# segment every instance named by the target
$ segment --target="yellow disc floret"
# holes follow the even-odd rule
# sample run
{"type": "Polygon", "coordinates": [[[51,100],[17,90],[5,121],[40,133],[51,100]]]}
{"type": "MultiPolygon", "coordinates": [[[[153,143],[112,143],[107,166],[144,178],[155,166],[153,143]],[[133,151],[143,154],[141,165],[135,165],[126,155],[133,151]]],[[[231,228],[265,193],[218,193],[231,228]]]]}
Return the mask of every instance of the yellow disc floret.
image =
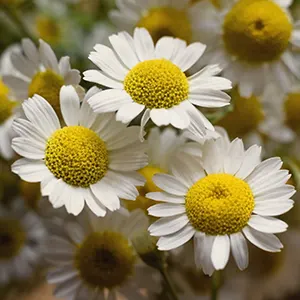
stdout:
{"type": "Polygon", "coordinates": [[[186,75],[173,63],[165,59],[155,59],[141,62],[131,69],[124,81],[124,87],[127,93],[131,96],[134,101],[151,109],[156,108],[170,108],[181,103],[188,98],[189,86],[186,75]]]}
{"type": "Polygon", "coordinates": [[[13,101],[10,100],[6,95],[2,94],[0,94],[0,125],[2,124],[12,115],[14,107],[15,107],[17,103],[13,101]]]}
{"type": "Polygon", "coordinates": [[[0,219],[0,261],[10,259],[18,255],[24,244],[26,239],[26,234],[21,225],[19,221],[15,219],[0,219]]]}
{"type": "Polygon", "coordinates": [[[53,108],[58,116],[61,116],[60,107],[60,103],[59,96],[61,87],[64,85],[64,81],[63,77],[56,73],[51,70],[47,70],[43,72],[38,72],[32,79],[31,83],[30,83],[28,92],[28,96],[31,97],[35,94],[39,95],[46,99],[53,108]]]}
{"type": "Polygon", "coordinates": [[[153,8],[148,11],[137,24],[136,27],[142,27],[147,29],[153,38],[154,42],[157,42],[161,37],[168,36],[179,38],[188,42],[190,42],[192,38],[192,29],[191,24],[189,20],[187,12],[185,10],[181,10],[171,7],[161,7],[159,8],[153,8]]]}
{"type": "Polygon", "coordinates": [[[250,186],[244,181],[229,174],[211,174],[201,179],[192,186],[187,193],[185,203],[187,215],[192,226],[197,230],[210,235],[219,235],[232,234],[238,232],[247,225],[254,208],[254,198],[250,186]]]}
{"type": "Polygon", "coordinates": [[[233,89],[231,93],[232,101],[234,105],[233,111],[226,114],[225,117],[220,120],[217,125],[224,127],[232,138],[243,137],[247,134],[257,129],[259,125],[264,119],[264,115],[263,108],[259,100],[256,96],[252,96],[248,98],[242,97],[239,93],[237,89],[233,89]]]}
{"type": "Polygon", "coordinates": [[[223,28],[223,41],[228,52],[240,59],[250,63],[261,63],[276,60],[287,49],[292,31],[292,25],[286,12],[272,0],[239,0],[225,17],[223,28]]]}
{"type": "Polygon", "coordinates": [[[49,139],[48,138],[45,154],[45,163],[49,170],[58,178],[62,178],[67,183],[74,186],[87,187],[97,182],[103,178],[108,168],[108,152],[104,141],[93,131],[87,128],[80,126],[69,126],[55,131],[49,139]]]}
{"type": "Polygon", "coordinates": [[[59,24],[56,20],[47,16],[42,16],[42,15],[37,17],[36,22],[36,26],[39,37],[45,41],[49,43],[54,44],[58,42],[61,34],[59,24]]]}
{"type": "Polygon", "coordinates": [[[75,266],[78,271],[83,281],[93,289],[97,288],[101,289],[106,288],[110,289],[114,287],[122,285],[133,274],[136,257],[135,253],[127,238],[126,238],[121,234],[116,232],[107,231],[103,232],[95,232],[89,235],[79,247],[75,256],[75,266]]]}
{"type": "Polygon", "coordinates": [[[292,129],[296,131],[299,131],[300,127],[300,93],[289,93],[285,101],[284,105],[286,120],[286,124],[292,129]]]}

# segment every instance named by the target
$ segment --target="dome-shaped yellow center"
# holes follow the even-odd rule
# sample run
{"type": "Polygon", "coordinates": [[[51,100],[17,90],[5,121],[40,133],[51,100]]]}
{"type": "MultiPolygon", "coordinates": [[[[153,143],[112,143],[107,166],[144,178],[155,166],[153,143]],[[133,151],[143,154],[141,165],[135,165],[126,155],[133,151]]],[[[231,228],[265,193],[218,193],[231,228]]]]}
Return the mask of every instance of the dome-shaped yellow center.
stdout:
{"type": "Polygon", "coordinates": [[[124,81],[124,87],[127,93],[131,96],[134,101],[151,109],[156,108],[170,108],[181,103],[188,98],[189,86],[186,75],[173,63],[165,59],[155,59],[141,62],[131,69],[131,70],[127,75],[124,81]]]}
{"type": "Polygon", "coordinates": [[[142,27],[147,29],[153,38],[154,42],[157,42],[161,37],[168,36],[179,38],[188,42],[190,42],[192,38],[192,29],[190,21],[186,10],[181,10],[171,7],[161,7],[150,9],[139,21],[135,27],[142,27]]]}
{"type": "Polygon", "coordinates": [[[286,124],[292,129],[296,131],[300,131],[300,93],[290,93],[286,98],[284,105],[286,124]]]}
{"type": "Polygon", "coordinates": [[[55,111],[57,115],[61,118],[60,103],[60,98],[59,96],[61,87],[64,85],[64,78],[57,74],[51,70],[47,70],[43,72],[38,72],[32,79],[31,83],[30,83],[28,92],[28,96],[31,97],[35,94],[37,94],[41,96],[48,101],[55,111]]]}
{"type": "Polygon", "coordinates": [[[228,52],[240,59],[250,63],[261,63],[275,60],[287,49],[292,31],[292,25],[286,12],[272,0],[239,0],[233,7],[225,17],[223,28],[223,41],[228,52]]]}
{"type": "Polygon", "coordinates": [[[14,107],[18,104],[15,102],[10,100],[7,96],[8,95],[0,94],[0,125],[2,124],[12,115],[14,107]]]}
{"type": "Polygon", "coordinates": [[[45,163],[49,170],[58,178],[62,178],[67,183],[74,186],[87,187],[97,182],[103,178],[108,168],[108,152],[104,141],[93,131],[87,128],[80,126],[68,126],[54,132],[47,142],[45,154],[45,163]]]}
{"type": "Polygon", "coordinates": [[[79,272],[80,276],[85,283],[94,289],[97,288],[101,289],[106,288],[110,289],[124,284],[133,273],[136,260],[136,255],[131,245],[129,244],[128,239],[121,234],[116,232],[106,231],[104,232],[95,232],[89,235],[79,247],[75,256],[75,265],[79,272]]]}
{"type": "Polygon", "coordinates": [[[18,255],[25,243],[26,238],[26,234],[22,227],[21,223],[16,219],[0,219],[0,261],[10,259],[18,255]]]}
{"type": "Polygon", "coordinates": [[[241,231],[247,224],[254,208],[254,197],[250,187],[246,182],[229,174],[211,174],[201,179],[190,188],[186,196],[185,203],[187,215],[192,226],[197,230],[210,235],[219,235],[232,234],[241,231]]]}
{"type": "Polygon", "coordinates": [[[142,186],[137,188],[139,192],[139,194],[134,202],[129,200],[125,202],[126,208],[130,211],[132,211],[136,209],[142,209],[148,216],[147,210],[151,205],[157,204],[157,201],[150,199],[145,196],[147,193],[153,192],[157,192],[161,191],[161,189],[157,187],[153,181],[153,176],[158,173],[168,173],[161,168],[150,165],[148,165],[138,171],[146,180],[146,183],[142,186]]]}
{"type": "Polygon", "coordinates": [[[263,108],[258,98],[254,96],[248,97],[250,98],[241,97],[237,89],[236,88],[231,91],[232,102],[234,106],[233,110],[225,115],[225,117],[220,120],[217,125],[224,127],[227,131],[231,138],[242,137],[251,132],[257,129],[259,125],[264,119],[264,115],[263,108]]]}
{"type": "Polygon", "coordinates": [[[37,17],[36,22],[36,27],[39,37],[45,41],[51,44],[54,44],[58,42],[60,38],[61,32],[59,24],[54,19],[44,15],[45,16],[41,15],[37,17]]]}

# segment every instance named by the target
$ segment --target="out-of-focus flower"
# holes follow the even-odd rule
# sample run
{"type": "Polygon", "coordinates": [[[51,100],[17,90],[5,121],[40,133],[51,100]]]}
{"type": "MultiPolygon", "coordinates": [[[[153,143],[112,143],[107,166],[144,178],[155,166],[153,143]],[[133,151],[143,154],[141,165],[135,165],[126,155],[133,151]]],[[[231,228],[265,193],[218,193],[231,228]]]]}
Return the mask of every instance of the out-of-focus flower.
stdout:
{"type": "Polygon", "coordinates": [[[15,207],[11,210],[6,210],[1,205],[0,210],[0,284],[6,284],[12,281],[24,280],[29,278],[33,273],[38,264],[40,263],[42,247],[46,232],[40,219],[36,214],[26,211],[20,207],[21,203],[17,203],[18,207],[15,207]]]}
{"type": "Polygon", "coordinates": [[[67,236],[51,236],[47,248],[46,258],[51,264],[52,268],[48,273],[47,279],[49,283],[57,284],[53,295],[60,298],[72,298],[77,300],[88,299],[105,299],[105,295],[112,299],[116,299],[117,295],[123,299],[154,299],[154,293],[160,290],[158,283],[155,279],[155,271],[143,263],[138,257],[132,244],[132,239],[141,231],[146,230],[148,221],[145,215],[140,211],[136,211],[130,214],[125,210],[122,209],[113,213],[109,213],[103,218],[97,218],[91,215],[89,220],[84,213],[80,215],[77,222],[67,222],[64,226],[67,236]]]}
{"type": "Polygon", "coordinates": [[[203,147],[202,162],[187,162],[177,165],[177,172],[172,176],[164,174],[158,174],[153,177],[153,181],[163,192],[148,193],[146,196],[151,199],[166,202],[162,204],[158,204],[148,209],[150,215],[161,218],[149,227],[150,235],[159,236],[158,246],[159,250],[170,250],[181,246],[194,237],[195,247],[195,261],[197,266],[202,268],[205,274],[211,274],[216,270],[223,269],[227,264],[231,250],[237,264],[242,271],[248,264],[248,250],[245,237],[252,243],[263,250],[271,252],[279,252],[283,246],[279,240],[273,233],[283,232],[288,228],[286,223],[273,217],[283,214],[292,208],[293,202],[290,198],[295,192],[294,187],[285,184],[290,177],[288,170],[280,170],[283,162],[278,158],[273,158],[260,162],[260,147],[254,145],[245,152],[242,140],[236,139],[230,143],[222,137],[215,140],[207,140],[203,147]]]}
{"type": "Polygon", "coordinates": [[[46,100],[37,95],[23,102],[23,110],[28,120],[20,118],[14,121],[13,128],[20,136],[13,139],[12,146],[23,158],[13,163],[12,170],[24,180],[30,182],[41,182],[42,195],[48,196],[55,209],[65,205],[68,212],[77,215],[83,210],[85,202],[97,216],[104,216],[107,208],[112,211],[119,209],[120,205],[119,197],[134,200],[139,193],[135,186],[144,184],[143,178],[135,171],[147,165],[147,157],[144,144],[140,143],[138,136],[140,129],[137,125],[128,128],[122,123],[115,121],[115,114],[107,114],[97,115],[90,108],[87,102],[90,97],[100,91],[96,88],[91,89],[84,99],[80,107],[80,101],[75,89],[71,86],[63,86],[60,93],[60,105],[64,121],[67,126],[61,127],[59,120],[53,109],[46,100]]]}
{"type": "Polygon", "coordinates": [[[253,94],[257,95],[261,95],[268,83],[272,82],[281,87],[285,92],[289,90],[295,81],[300,78],[300,71],[296,64],[297,59],[291,49],[291,45],[300,47],[300,31],[298,22],[294,23],[287,9],[291,1],[268,0],[260,1],[251,1],[247,0],[235,1],[224,1],[221,10],[217,9],[208,1],[202,1],[198,3],[197,15],[199,19],[199,36],[201,36],[201,41],[209,46],[203,61],[207,63],[219,63],[224,69],[224,76],[230,79],[235,84],[239,84],[239,90],[242,96],[249,97],[253,94]]]}
{"type": "Polygon", "coordinates": [[[231,89],[231,82],[224,78],[215,76],[222,70],[216,65],[210,65],[188,78],[184,72],[191,68],[198,60],[205,50],[205,45],[198,43],[194,43],[187,46],[184,41],[169,37],[165,37],[159,40],[155,47],[150,35],[146,29],[136,28],[133,39],[127,32],[121,32],[117,35],[113,35],[109,38],[115,52],[103,45],[95,45],[95,52],[91,52],[90,58],[101,70],[89,70],[84,72],[85,80],[106,86],[111,89],[102,91],[91,97],[88,101],[94,111],[98,113],[113,112],[117,111],[116,119],[126,124],[131,121],[142,112],[141,125],[142,130],[150,118],[157,126],[170,125],[180,129],[187,128],[190,124],[197,123],[202,130],[202,135],[205,135],[205,128],[214,130],[213,126],[195,106],[206,107],[223,107],[229,105],[230,97],[221,90],[231,89]]]}

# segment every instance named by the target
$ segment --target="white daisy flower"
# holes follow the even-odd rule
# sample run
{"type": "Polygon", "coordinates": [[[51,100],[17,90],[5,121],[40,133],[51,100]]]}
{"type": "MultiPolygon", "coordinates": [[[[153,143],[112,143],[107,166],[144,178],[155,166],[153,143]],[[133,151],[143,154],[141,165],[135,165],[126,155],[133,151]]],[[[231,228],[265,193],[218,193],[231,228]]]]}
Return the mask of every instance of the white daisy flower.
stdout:
{"type": "Polygon", "coordinates": [[[220,10],[216,8],[208,1],[203,1],[197,4],[198,8],[199,27],[198,27],[200,39],[208,45],[207,57],[203,60],[208,63],[219,63],[224,69],[224,76],[228,78],[235,84],[239,84],[239,88],[242,96],[248,97],[253,94],[260,95],[268,83],[273,82],[286,92],[296,80],[300,78],[300,71],[297,65],[297,60],[291,49],[291,46],[300,47],[300,22],[294,23],[287,9],[292,1],[270,0],[258,1],[240,0],[242,1],[230,0],[228,1],[223,1],[223,5],[220,10]]]}
{"type": "MultiPolygon", "coordinates": [[[[38,216],[31,212],[27,212],[21,208],[18,202],[18,207],[8,211],[2,207],[0,207],[0,284],[6,284],[14,280],[21,280],[28,279],[32,274],[40,261],[42,248],[42,244],[44,240],[46,232],[41,221],[38,216]]],[[[19,199],[17,200],[21,201],[23,200],[19,199]]]]}
{"type": "Polygon", "coordinates": [[[59,96],[60,90],[63,85],[78,85],[81,79],[79,71],[71,68],[68,56],[63,57],[58,61],[55,54],[49,45],[42,40],[39,41],[39,47],[38,49],[30,39],[22,39],[22,47],[23,53],[11,53],[11,61],[14,67],[21,75],[7,75],[3,76],[3,81],[13,92],[17,99],[24,100],[37,94],[46,99],[53,107],[58,115],[60,115],[60,105],[59,96]]]}
{"type": "Polygon", "coordinates": [[[172,36],[184,40],[188,43],[200,40],[198,34],[197,28],[199,19],[195,10],[195,6],[191,5],[191,0],[166,0],[162,1],[152,0],[145,1],[133,0],[121,0],[116,1],[117,9],[110,11],[110,18],[115,25],[121,30],[125,30],[132,33],[135,27],[141,27],[147,29],[155,42],[165,36],[172,36]]]}
{"type": "Polygon", "coordinates": [[[203,147],[202,163],[196,160],[179,164],[174,163],[173,172],[174,176],[158,174],[153,177],[153,181],[163,191],[146,194],[148,198],[166,203],[156,205],[147,209],[150,215],[161,218],[149,227],[150,234],[160,237],[157,245],[160,250],[170,250],[181,246],[194,237],[196,266],[203,268],[204,273],[212,274],[215,269],[219,270],[225,268],[231,250],[239,269],[245,269],[248,264],[248,250],[245,237],[252,243],[263,250],[271,252],[278,252],[283,247],[279,240],[273,233],[284,232],[287,228],[287,224],[273,217],[285,213],[293,207],[293,201],[289,199],[295,192],[294,187],[285,184],[290,177],[288,170],[280,170],[283,162],[277,157],[260,162],[260,147],[254,145],[245,152],[242,140],[236,138],[233,142],[229,143],[222,138],[206,141],[203,147]]]}
{"type": "Polygon", "coordinates": [[[123,124],[115,121],[115,114],[107,114],[97,115],[92,112],[87,102],[90,97],[99,91],[96,87],[91,89],[85,97],[81,106],[79,98],[73,86],[63,86],[60,93],[60,103],[63,119],[67,126],[61,127],[59,120],[53,109],[47,101],[40,96],[36,95],[23,102],[23,110],[28,120],[18,119],[14,121],[13,128],[20,136],[13,139],[12,146],[15,151],[24,157],[13,164],[12,170],[24,180],[30,182],[41,182],[42,195],[47,196],[55,208],[65,206],[68,212],[77,215],[81,212],[85,204],[98,216],[104,216],[107,208],[112,211],[120,208],[120,197],[134,200],[139,193],[134,185],[144,185],[144,179],[135,171],[147,165],[147,156],[145,152],[145,145],[141,144],[138,138],[139,126],[127,127],[123,124]]]}
{"type": "Polygon", "coordinates": [[[114,300],[119,299],[154,299],[153,292],[158,291],[158,284],[153,276],[156,271],[145,265],[138,257],[132,245],[132,240],[140,231],[147,230],[148,222],[147,218],[142,212],[137,210],[130,215],[125,209],[121,209],[113,213],[109,213],[103,218],[97,218],[93,215],[89,221],[84,213],[80,215],[77,222],[67,222],[64,227],[67,236],[50,236],[47,246],[45,258],[49,261],[52,268],[48,273],[47,279],[49,283],[57,285],[53,294],[59,298],[79,300],[86,299],[110,299],[114,300]]]}
{"type": "Polygon", "coordinates": [[[231,82],[224,78],[215,76],[222,70],[216,65],[210,65],[188,78],[184,73],[194,65],[203,53],[206,46],[198,42],[186,46],[186,42],[169,37],[165,37],[159,40],[155,47],[148,31],[143,28],[135,28],[133,39],[126,31],[109,37],[114,51],[104,45],[98,44],[93,48],[97,51],[91,53],[89,57],[101,70],[89,70],[84,72],[85,80],[111,88],[100,92],[89,99],[89,103],[94,111],[98,113],[117,111],[116,119],[127,124],[142,112],[141,125],[142,129],[150,118],[158,126],[170,124],[176,128],[183,129],[194,123],[199,123],[204,136],[206,128],[213,130],[213,126],[194,105],[202,107],[222,107],[229,105],[230,97],[221,90],[231,89],[231,82]]]}

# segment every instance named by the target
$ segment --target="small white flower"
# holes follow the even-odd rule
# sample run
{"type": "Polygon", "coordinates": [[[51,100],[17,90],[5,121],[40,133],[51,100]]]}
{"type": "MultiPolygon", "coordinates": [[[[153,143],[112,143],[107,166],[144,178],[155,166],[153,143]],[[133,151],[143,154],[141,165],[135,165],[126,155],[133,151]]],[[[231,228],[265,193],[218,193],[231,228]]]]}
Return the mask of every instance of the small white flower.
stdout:
{"type": "Polygon", "coordinates": [[[27,212],[22,208],[20,210],[21,199],[18,199],[18,207],[11,210],[7,210],[0,206],[0,284],[7,284],[14,280],[22,280],[27,279],[32,275],[40,260],[42,252],[42,246],[46,233],[40,218],[32,212],[27,212]]]}
{"type": "Polygon", "coordinates": [[[295,192],[294,187],[285,184],[290,177],[288,170],[281,170],[282,162],[279,158],[271,158],[260,163],[260,147],[254,145],[245,152],[242,140],[236,139],[230,144],[226,138],[222,137],[215,140],[211,139],[205,142],[203,147],[202,162],[195,159],[181,163],[174,162],[173,172],[174,176],[159,174],[154,176],[153,181],[163,191],[146,194],[148,198],[166,203],[156,205],[148,209],[150,215],[161,218],[149,227],[150,235],[159,236],[158,246],[159,250],[170,250],[181,246],[194,237],[196,266],[203,268],[204,273],[210,274],[225,267],[229,259],[230,249],[239,268],[244,270],[248,264],[248,250],[245,237],[252,243],[261,249],[272,252],[278,252],[283,247],[279,240],[273,233],[280,233],[287,229],[287,223],[273,217],[283,214],[292,208],[293,202],[290,198],[295,192]]]}
{"type": "Polygon", "coordinates": [[[242,96],[249,97],[253,94],[258,95],[262,94],[266,85],[271,82],[277,85],[286,92],[296,80],[300,78],[300,73],[297,63],[297,59],[295,54],[292,50],[292,46],[300,47],[300,22],[294,23],[288,9],[292,1],[271,0],[257,1],[250,2],[246,0],[237,1],[233,0],[225,1],[220,9],[215,7],[208,1],[202,1],[197,4],[198,24],[199,36],[201,36],[201,41],[208,45],[207,55],[203,59],[205,63],[219,63],[224,69],[224,76],[228,78],[235,84],[239,84],[240,92],[242,96]]]}
{"type": "Polygon", "coordinates": [[[123,299],[154,299],[154,292],[159,290],[159,286],[153,275],[155,275],[155,271],[143,263],[139,258],[132,244],[132,239],[142,231],[147,229],[148,223],[147,217],[140,211],[136,211],[130,214],[125,209],[121,209],[113,213],[108,213],[104,218],[100,218],[90,215],[90,218],[84,213],[79,216],[76,222],[66,222],[63,232],[63,235],[51,236],[47,244],[45,257],[50,263],[52,268],[48,273],[47,279],[49,283],[57,285],[53,294],[59,298],[79,300],[86,299],[118,299],[119,296],[123,299]],[[141,291],[146,289],[146,294],[141,291]]]}
{"type": "Polygon", "coordinates": [[[138,138],[139,126],[134,126],[127,128],[124,124],[115,121],[114,114],[95,115],[87,103],[88,99],[100,90],[96,88],[91,89],[84,98],[82,105],[76,92],[72,86],[63,86],[60,93],[60,104],[63,118],[66,126],[61,127],[59,120],[53,109],[45,99],[37,95],[23,102],[23,110],[28,120],[22,119],[16,119],[12,127],[19,136],[13,139],[12,146],[15,151],[24,157],[13,164],[12,168],[13,172],[19,175],[23,180],[31,182],[41,182],[41,188],[43,196],[47,196],[55,208],[65,206],[68,212],[76,215],[80,213],[86,203],[97,216],[104,216],[107,208],[112,211],[119,209],[120,205],[119,197],[134,200],[138,194],[136,186],[145,183],[142,177],[135,171],[147,165],[147,156],[145,152],[146,145],[140,143],[138,138]]]}
{"type": "Polygon", "coordinates": [[[158,126],[171,125],[182,130],[195,122],[205,135],[205,128],[214,130],[212,125],[206,118],[195,106],[215,108],[229,105],[230,97],[221,90],[231,89],[231,82],[224,78],[215,76],[222,70],[216,65],[210,65],[188,78],[184,73],[196,63],[205,50],[205,45],[198,43],[194,43],[187,46],[185,41],[168,37],[161,38],[155,46],[148,31],[143,28],[135,28],[133,39],[126,31],[109,37],[113,50],[98,43],[89,57],[101,70],[89,70],[84,72],[85,80],[103,85],[111,89],[101,91],[89,99],[89,103],[95,112],[100,113],[117,111],[116,119],[127,124],[142,112],[141,125],[142,130],[150,118],[158,126]]]}

